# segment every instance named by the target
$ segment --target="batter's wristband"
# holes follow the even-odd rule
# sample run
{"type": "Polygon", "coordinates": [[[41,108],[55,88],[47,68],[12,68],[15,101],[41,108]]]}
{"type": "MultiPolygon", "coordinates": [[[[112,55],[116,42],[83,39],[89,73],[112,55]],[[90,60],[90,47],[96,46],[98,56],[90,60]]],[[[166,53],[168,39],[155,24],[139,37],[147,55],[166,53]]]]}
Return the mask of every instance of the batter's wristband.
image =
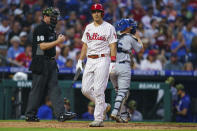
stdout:
{"type": "Polygon", "coordinates": [[[116,62],[116,56],[111,56],[111,62],[116,62]]]}

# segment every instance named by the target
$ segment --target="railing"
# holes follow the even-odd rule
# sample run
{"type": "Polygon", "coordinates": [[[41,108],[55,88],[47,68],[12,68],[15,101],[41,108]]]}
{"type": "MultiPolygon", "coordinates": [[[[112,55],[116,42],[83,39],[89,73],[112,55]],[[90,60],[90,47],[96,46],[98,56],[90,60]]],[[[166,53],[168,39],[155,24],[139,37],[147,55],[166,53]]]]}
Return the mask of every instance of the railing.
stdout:
{"type": "MultiPolygon", "coordinates": [[[[132,70],[131,73],[131,75],[135,75],[138,76],[136,75],[152,76],[192,76],[197,77],[197,71],[169,71],[165,70],[159,71],[152,71],[136,70],[132,70]]],[[[5,73],[14,73],[19,72],[32,73],[27,69],[29,68],[15,67],[0,67],[0,72],[5,73]]],[[[65,74],[74,74],[75,72],[75,68],[60,68],[59,71],[60,74],[64,73],[65,74]]]]}

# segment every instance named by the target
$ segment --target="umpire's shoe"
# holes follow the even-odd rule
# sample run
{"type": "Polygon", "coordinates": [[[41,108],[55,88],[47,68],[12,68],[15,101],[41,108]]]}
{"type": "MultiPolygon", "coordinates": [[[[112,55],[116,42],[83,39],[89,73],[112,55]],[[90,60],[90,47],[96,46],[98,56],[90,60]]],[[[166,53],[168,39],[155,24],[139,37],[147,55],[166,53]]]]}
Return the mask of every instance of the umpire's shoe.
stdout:
{"type": "Polygon", "coordinates": [[[31,116],[26,116],[26,119],[24,119],[28,122],[39,122],[40,120],[37,116],[33,116],[29,117],[31,116]]]}
{"type": "Polygon", "coordinates": [[[64,113],[64,114],[59,116],[57,120],[60,122],[63,122],[67,120],[70,120],[76,117],[76,113],[71,112],[68,112],[64,113]]]}

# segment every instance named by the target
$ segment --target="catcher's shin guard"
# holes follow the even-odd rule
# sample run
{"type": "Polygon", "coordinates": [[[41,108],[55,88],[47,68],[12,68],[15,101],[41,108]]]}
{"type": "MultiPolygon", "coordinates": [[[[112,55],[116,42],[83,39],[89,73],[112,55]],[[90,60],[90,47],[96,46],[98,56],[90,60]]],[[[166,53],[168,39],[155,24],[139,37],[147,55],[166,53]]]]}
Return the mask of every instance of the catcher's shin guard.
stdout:
{"type": "Polygon", "coordinates": [[[115,102],[113,111],[112,112],[112,116],[116,116],[120,114],[121,110],[123,107],[127,99],[128,99],[129,93],[128,89],[118,89],[118,91],[115,102]]]}

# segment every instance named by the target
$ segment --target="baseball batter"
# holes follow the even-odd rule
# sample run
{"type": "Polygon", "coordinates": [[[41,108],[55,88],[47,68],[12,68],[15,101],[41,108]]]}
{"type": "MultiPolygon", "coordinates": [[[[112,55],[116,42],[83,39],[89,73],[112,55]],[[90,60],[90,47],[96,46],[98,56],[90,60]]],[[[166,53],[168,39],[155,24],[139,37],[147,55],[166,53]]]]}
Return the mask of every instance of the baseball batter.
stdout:
{"type": "Polygon", "coordinates": [[[105,102],[105,96],[104,92],[106,88],[108,81],[109,75],[109,71],[110,61],[112,66],[113,64],[114,66],[116,59],[116,43],[117,41],[115,28],[110,24],[103,20],[104,13],[104,9],[102,5],[100,4],[95,4],[91,6],[91,11],[93,19],[93,22],[87,25],[84,33],[82,38],[83,44],[83,46],[81,52],[80,57],[76,66],[76,69],[80,68],[82,71],[82,62],[87,55],[87,60],[82,80],[82,93],[93,102],[95,103],[95,107],[94,116],[95,120],[89,124],[89,126],[94,127],[99,127],[104,126],[103,124],[103,120],[105,116],[105,112],[110,109],[110,105],[106,103],[105,102]],[[111,60],[110,58],[111,55],[111,60]]]}
{"type": "Polygon", "coordinates": [[[136,32],[136,22],[132,19],[122,19],[116,23],[116,28],[118,36],[117,53],[117,58],[115,66],[110,69],[110,78],[114,88],[116,91],[116,97],[113,111],[112,112],[111,117],[112,119],[117,121],[118,122],[128,122],[129,118],[129,114],[126,109],[124,105],[129,95],[129,90],[131,78],[131,72],[130,61],[131,63],[130,56],[132,47],[136,52],[139,52],[143,46],[141,41],[139,37],[136,32]]]}

